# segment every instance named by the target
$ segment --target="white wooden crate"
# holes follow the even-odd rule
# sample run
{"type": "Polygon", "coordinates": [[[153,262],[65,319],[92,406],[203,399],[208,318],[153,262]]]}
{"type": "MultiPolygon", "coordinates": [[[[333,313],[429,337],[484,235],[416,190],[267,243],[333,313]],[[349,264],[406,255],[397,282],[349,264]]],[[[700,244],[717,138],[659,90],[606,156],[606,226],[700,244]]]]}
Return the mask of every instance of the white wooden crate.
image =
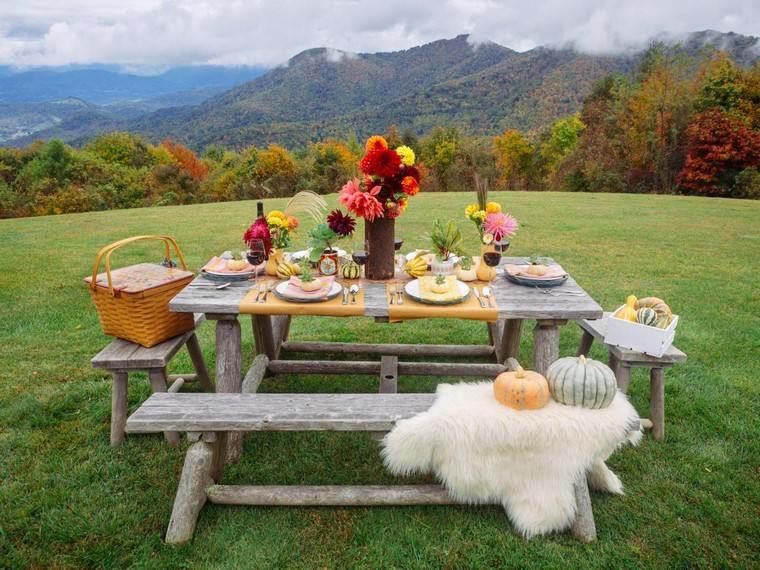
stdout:
{"type": "Polygon", "coordinates": [[[620,306],[609,316],[604,339],[605,343],[610,344],[640,352],[656,357],[661,357],[673,343],[677,324],[679,319],[678,315],[674,315],[667,329],[662,329],[618,318],[613,315],[624,306],[620,306]]]}

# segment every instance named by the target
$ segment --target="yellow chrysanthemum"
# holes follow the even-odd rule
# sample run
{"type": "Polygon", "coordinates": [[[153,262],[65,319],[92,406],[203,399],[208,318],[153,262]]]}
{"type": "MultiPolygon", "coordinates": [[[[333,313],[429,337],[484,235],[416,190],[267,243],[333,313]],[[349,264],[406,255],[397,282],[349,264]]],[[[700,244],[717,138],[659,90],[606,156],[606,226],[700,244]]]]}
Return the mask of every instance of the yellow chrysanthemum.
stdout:
{"type": "Polygon", "coordinates": [[[482,210],[478,210],[478,211],[474,213],[472,217],[473,219],[478,221],[479,222],[483,222],[486,216],[486,211],[482,210]]]}
{"type": "Polygon", "coordinates": [[[477,204],[471,204],[466,207],[465,212],[466,217],[471,218],[475,213],[479,211],[479,205],[477,204]]]}
{"type": "Polygon", "coordinates": [[[369,138],[366,143],[365,149],[368,153],[387,149],[388,147],[387,141],[382,136],[376,135],[369,138]]]}
{"type": "Polygon", "coordinates": [[[279,217],[269,215],[267,218],[267,222],[269,226],[276,227],[287,227],[287,221],[279,217]]]}
{"type": "Polygon", "coordinates": [[[288,218],[287,217],[282,211],[274,210],[267,214],[267,219],[272,218],[278,218],[282,220],[286,220],[288,218]]]}
{"type": "Polygon", "coordinates": [[[486,206],[486,213],[497,213],[501,212],[502,209],[500,204],[495,202],[489,202],[486,206]]]}
{"type": "Polygon", "coordinates": [[[396,153],[401,157],[401,161],[405,166],[410,166],[414,165],[416,157],[413,149],[405,145],[400,146],[396,149],[396,153]]]}

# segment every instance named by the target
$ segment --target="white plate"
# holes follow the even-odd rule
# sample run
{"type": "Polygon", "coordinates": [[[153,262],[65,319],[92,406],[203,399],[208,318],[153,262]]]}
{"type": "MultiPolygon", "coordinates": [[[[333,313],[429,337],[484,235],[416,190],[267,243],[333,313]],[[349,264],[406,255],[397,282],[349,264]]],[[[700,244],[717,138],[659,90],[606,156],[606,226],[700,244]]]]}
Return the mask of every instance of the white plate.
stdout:
{"type": "Polygon", "coordinates": [[[287,288],[290,282],[286,280],[279,283],[274,290],[275,295],[280,298],[291,302],[302,303],[322,302],[334,298],[340,294],[342,290],[341,285],[335,281],[332,282],[331,287],[326,296],[322,297],[307,298],[293,297],[287,294],[287,288]]]}
{"type": "Polygon", "coordinates": [[[458,288],[461,296],[459,299],[443,301],[436,301],[422,298],[420,291],[420,284],[418,279],[408,282],[405,287],[405,292],[414,300],[424,304],[443,305],[451,305],[460,303],[466,299],[470,293],[469,285],[458,280],[456,282],[458,288]]]}
{"type": "MultiPolygon", "coordinates": [[[[310,249],[305,249],[307,250],[302,250],[289,254],[291,260],[294,262],[305,257],[309,257],[310,249]]],[[[338,254],[338,257],[346,257],[348,253],[344,250],[339,248],[335,248],[338,254]]]]}
{"type": "MultiPolygon", "coordinates": [[[[426,256],[427,255],[434,255],[430,250],[421,250],[417,249],[405,255],[406,261],[410,261],[416,257],[418,252],[427,252],[426,256]]],[[[459,256],[451,256],[450,260],[456,264],[459,260],[459,256]]],[[[428,266],[430,266],[430,262],[428,262],[428,266]]]]}

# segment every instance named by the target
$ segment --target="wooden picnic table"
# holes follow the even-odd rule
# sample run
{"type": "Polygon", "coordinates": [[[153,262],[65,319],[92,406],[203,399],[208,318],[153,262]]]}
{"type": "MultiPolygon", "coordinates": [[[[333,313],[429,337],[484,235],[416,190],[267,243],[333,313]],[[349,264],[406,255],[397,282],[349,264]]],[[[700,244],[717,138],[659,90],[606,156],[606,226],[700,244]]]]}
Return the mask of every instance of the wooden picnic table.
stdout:
{"type": "MultiPolygon", "coordinates": [[[[507,281],[501,274],[489,284],[472,283],[479,287],[490,285],[498,307],[497,321],[487,323],[489,342],[483,345],[452,345],[341,343],[305,341],[287,341],[291,315],[251,314],[257,353],[268,356],[268,373],[337,374],[363,374],[380,375],[380,393],[395,393],[397,375],[435,375],[492,377],[506,370],[506,358],[517,356],[521,332],[525,319],[535,319],[534,335],[533,368],[544,375],[551,363],[559,357],[559,327],[571,320],[602,318],[603,310],[570,276],[564,284],[549,291],[517,285],[507,281]],[[381,355],[381,361],[291,360],[278,359],[282,349],[292,352],[381,355]],[[456,362],[398,362],[399,356],[432,357],[485,357],[491,361],[486,363],[456,362]]],[[[216,392],[240,393],[243,385],[240,316],[240,303],[252,287],[252,281],[233,283],[223,289],[217,289],[218,284],[199,275],[170,302],[170,310],[178,312],[204,313],[208,319],[216,322],[216,392]]],[[[365,282],[363,316],[374,318],[378,322],[389,322],[389,306],[386,290],[387,282],[365,282]]],[[[229,457],[239,456],[240,433],[231,434],[229,457]]],[[[525,258],[508,257],[502,259],[502,264],[528,262],[525,258]]],[[[440,306],[440,318],[451,318],[444,306],[440,306]]],[[[409,280],[406,275],[397,275],[397,281],[409,280]]]]}

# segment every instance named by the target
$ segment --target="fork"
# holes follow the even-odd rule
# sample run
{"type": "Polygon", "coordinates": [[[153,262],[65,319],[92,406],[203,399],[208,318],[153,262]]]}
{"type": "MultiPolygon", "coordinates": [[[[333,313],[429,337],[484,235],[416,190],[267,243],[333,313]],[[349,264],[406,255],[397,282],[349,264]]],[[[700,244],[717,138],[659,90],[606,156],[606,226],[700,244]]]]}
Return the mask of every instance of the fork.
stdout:
{"type": "Polygon", "coordinates": [[[254,302],[258,303],[262,294],[263,293],[265,289],[265,285],[263,284],[259,284],[258,289],[258,291],[254,302]]]}
{"type": "Polygon", "coordinates": [[[274,289],[274,283],[269,283],[266,287],[263,297],[261,302],[266,302],[268,294],[274,289]]]}
{"type": "Polygon", "coordinates": [[[392,289],[388,290],[389,296],[389,305],[393,305],[395,299],[394,290],[391,288],[392,289]]]}
{"type": "Polygon", "coordinates": [[[398,299],[397,300],[397,304],[400,305],[404,303],[403,296],[403,287],[402,285],[399,281],[396,285],[396,292],[395,290],[398,299]]]}

